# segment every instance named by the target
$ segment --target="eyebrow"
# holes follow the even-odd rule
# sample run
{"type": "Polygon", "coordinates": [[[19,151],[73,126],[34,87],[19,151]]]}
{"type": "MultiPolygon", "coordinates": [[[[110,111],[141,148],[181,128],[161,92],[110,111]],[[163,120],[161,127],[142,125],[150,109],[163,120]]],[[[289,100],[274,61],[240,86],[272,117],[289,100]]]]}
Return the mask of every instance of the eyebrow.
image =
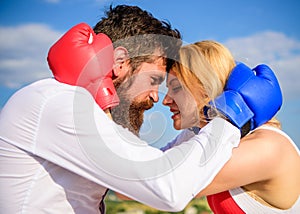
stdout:
{"type": "Polygon", "coordinates": [[[167,83],[166,86],[167,88],[170,84],[171,86],[174,81],[180,81],[176,78],[175,78],[171,80],[169,80],[171,81],[167,83]]]}

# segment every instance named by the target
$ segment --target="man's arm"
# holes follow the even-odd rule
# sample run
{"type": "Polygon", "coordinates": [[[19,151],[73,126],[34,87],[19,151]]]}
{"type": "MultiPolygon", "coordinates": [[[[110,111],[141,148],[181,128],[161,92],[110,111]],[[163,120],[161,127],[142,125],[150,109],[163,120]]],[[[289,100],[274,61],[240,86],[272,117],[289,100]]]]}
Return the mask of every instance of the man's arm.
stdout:
{"type": "Polygon", "coordinates": [[[209,184],[217,173],[229,159],[233,148],[238,145],[240,136],[239,130],[223,119],[215,119],[210,123],[196,136],[165,153],[148,145],[127,130],[113,123],[98,106],[91,95],[83,89],[73,94],[61,94],[49,100],[39,122],[39,132],[33,153],[84,177],[108,188],[121,193],[133,199],[159,209],[174,211],[182,210],[192,198],[209,184]],[[55,112],[55,116],[49,112],[55,112]]]}

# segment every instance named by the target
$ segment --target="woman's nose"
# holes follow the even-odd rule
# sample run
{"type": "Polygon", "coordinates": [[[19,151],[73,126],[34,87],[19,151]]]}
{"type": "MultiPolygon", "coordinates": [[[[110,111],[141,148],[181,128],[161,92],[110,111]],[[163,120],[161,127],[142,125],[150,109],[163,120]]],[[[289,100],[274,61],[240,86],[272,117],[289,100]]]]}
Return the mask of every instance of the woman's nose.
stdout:
{"type": "Polygon", "coordinates": [[[166,105],[166,106],[171,104],[173,100],[167,93],[164,98],[162,103],[164,104],[162,105],[166,105]]]}

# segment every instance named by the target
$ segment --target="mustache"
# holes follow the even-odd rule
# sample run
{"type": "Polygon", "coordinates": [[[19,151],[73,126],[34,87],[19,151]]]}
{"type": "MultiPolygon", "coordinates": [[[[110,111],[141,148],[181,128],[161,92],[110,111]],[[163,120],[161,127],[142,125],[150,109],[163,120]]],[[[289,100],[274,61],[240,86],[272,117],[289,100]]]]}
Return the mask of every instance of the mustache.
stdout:
{"type": "Polygon", "coordinates": [[[143,101],[133,100],[132,102],[126,99],[124,98],[126,97],[121,96],[121,101],[119,105],[112,109],[112,112],[111,110],[113,120],[118,124],[123,126],[124,128],[128,128],[129,132],[130,131],[137,136],[139,136],[139,132],[141,127],[143,123],[144,115],[144,111],[148,110],[153,107],[154,103],[153,99],[148,99],[143,101]]]}
{"type": "Polygon", "coordinates": [[[151,99],[149,99],[144,101],[138,102],[134,102],[131,104],[131,108],[136,110],[139,111],[147,110],[151,109],[154,105],[154,101],[151,99]]]}

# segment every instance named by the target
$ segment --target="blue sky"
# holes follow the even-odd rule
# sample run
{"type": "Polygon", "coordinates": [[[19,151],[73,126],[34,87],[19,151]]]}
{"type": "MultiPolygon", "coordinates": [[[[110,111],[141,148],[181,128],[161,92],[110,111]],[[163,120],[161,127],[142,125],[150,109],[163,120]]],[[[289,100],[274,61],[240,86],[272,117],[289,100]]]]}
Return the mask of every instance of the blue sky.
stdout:
{"type": "MultiPolygon", "coordinates": [[[[106,0],[28,0],[24,1],[0,0],[0,109],[14,92],[21,87],[39,79],[51,76],[46,60],[48,49],[64,32],[77,23],[84,22],[94,26],[103,15],[103,11],[111,4],[115,5],[122,4],[137,5],[153,14],[157,18],[169,21],[173,26],[181,31],[185,43],[192,43],[200,40],[211,39],[221,42],[229,48],[237,60],[242,61],[252,67],[260,63],[265,63],[271,66],[278,78],[284,95],[284,103],[277,116],[282,123],[283,128],[294,140],[300,148],[300,132],[298,126],[298,122],[300,118],[300,85],[299,81],[300,73],[300,29],[299,25],[300,15],[300,5],[299,1],[264,0],[260,1],[216,0],[212,1],[194,0],[177,1],[173,0],[120,0],[116,1],[106,0]]],[[[173,131],[170,115],[167,108],[163,107],[160,102],[154,108],[146,113],[144,125],[140,136],[153,145],[158,147],[174,137],[179,132],[173,131]]],[[[165,90],[162,86],[160,93],[162,101],[165,90]]]]}

